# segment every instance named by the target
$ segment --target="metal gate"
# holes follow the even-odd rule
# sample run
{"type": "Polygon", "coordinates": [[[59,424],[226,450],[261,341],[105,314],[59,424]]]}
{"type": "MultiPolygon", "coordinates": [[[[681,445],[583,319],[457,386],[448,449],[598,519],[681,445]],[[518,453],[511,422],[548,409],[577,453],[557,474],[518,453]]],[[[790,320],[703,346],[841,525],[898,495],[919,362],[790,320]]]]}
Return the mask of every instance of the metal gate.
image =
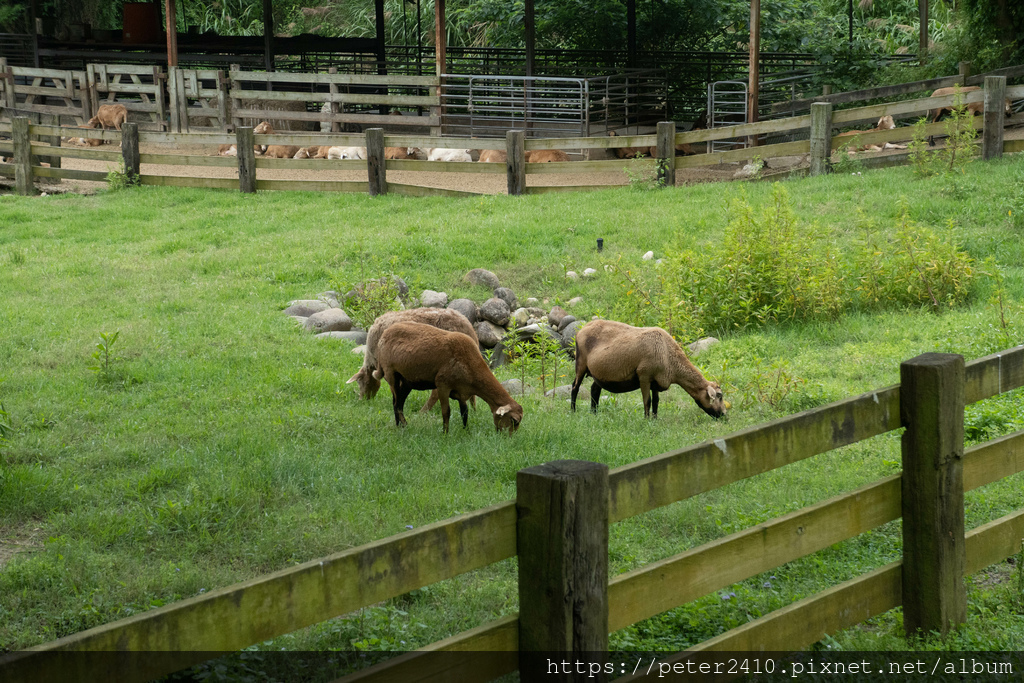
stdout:
{"type": "MultiPolygon", "coordinates": [[[[708,127],[713,128],[738,125],[747,122],[747,83],[740,81],[716,81],[708,85],[708,127]]],[[[709,151],[714,152],[745,147],[746,143],[745,138],[733,138],[724,140],[716,140],[711,142],[709,151]]]]}

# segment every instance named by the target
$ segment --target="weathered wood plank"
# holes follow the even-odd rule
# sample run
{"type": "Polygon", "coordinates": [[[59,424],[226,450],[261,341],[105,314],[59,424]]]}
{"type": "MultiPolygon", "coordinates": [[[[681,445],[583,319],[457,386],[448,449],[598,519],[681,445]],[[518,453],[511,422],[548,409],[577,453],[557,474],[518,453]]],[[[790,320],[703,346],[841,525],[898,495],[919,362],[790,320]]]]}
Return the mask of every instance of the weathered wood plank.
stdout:
{"type": "MultiPolygon", "coordinates": [[[[645,135],[621,136],[607,136],[529,139],[525,140],[524,147],[526,151],[549,149],[608,149],[626,147],[648,147],[657,145],[657,134],[647,134],[645,135]]],[[[484,146],[488,141],[481,139],[477,139],[473,141],[476,146],[484,146]]],[[[677,142],[680,142],[679,135],[690,135],[686,133],[677,135],[677,142]]]]}
{"type": "Polygon", "coordinates": [[[647,157],[638,159],[623,159],[584,161],[534,163],[525,163],[526,175],[573,173],[623,173],[626,168],[637,171],[644,170],[654,171],[657,167],[657,159],[647,157]]]}
{"type": "MultiPolygon", "coordinates": [[[[510,501],[431,525],[198,596],[79,633],[41,646],[37,651],[100,651],[124,649],[136,651],[231,651],[307,626],[513,556],[516,551],[516,508],[510,501]]],[[[155,663],[136,660],[106,674],[110,679],[127,682],[147,680],[168,673],[155,663]]],[[[55,659],[30,655],[14,663],[40,679],[70,681],[63,671],[47,671],[55,659]]],[[[5,671],[17,677],[18,668],[5,671]]]]}
{"type": "Polygon", "coordinates": [[[675,122],[658,122],[657,127],[658,142],[656,146],[657,158],[657,180],[662,187],[674,187],[676,182],[675,169],[675,159],[676,155],[675,144],[675,122]]]}
{"type": "Polygon", "coordinates": [[[41,177],[45,177],[103,182],[107,182],[107,171],[93,171],[59,168],[33,167],[33,175],[41,177]]]}
{"type": "Polygon", "coordinates": [[[138,178],[140,170],[140,156],[138,136],[138,124],[126,121],[122,125],[122,149],[121,149],[124,171],[127,177],[129,184],[134,185],[138,184],[138,178]]]}
{"type": "Polygon", "coordinates": [[[208,144],[212,145],[233,144],[237,141],[234,134],[226,133],[176,133],[153,131],[140,131],[140,142],[151,143],[194,144],[208,144]]]}
{"type": "Polygon", "coordinates": [[[1006,95],[1006,78],[1002,76],[989,76],[985,78],[984,89],[984,108],[983,115],[984,125],[982,135],[982,158],[988,160],[1001,157],[1003,153],[1004,142],[1005,109],[1006,95]]]}
{"type": "MultiPolygon", "coordinates": [[[[848,122],[875,119],[885,115],[894,115],[924,113],[932,109],[951,106],[954,102],[954,95],[939,97],[932,97],[892,103],[887,103],[838,111],[833,114],[833,124],[838,125],[848,122]]],[[[962,94],[965,104],[983,101],[984,95],[983,91],[971,91],[962,94]]]]}
{"type": "Polygon", "coordinates": [[[66,157],[67,158],[76,158],[105,161],[117,161],[121,159],[121,153],[118,151],[89,148],[53,147],[49,145],[40,143],[32,143],[31,150],[33,155],[66,157]]]}
{"type": "Polygon", "coordinates": [[[366,161],[368,177],[368,193],[372,196],[387,194],[386,166],[384,157],[385,153],[383,128],[372,128],[365,131],[367,156],[366,161]]]}
{"type": "Polygon", "coordinates": [[[525,156],[525,130],[509,130],[506,134],[506,160],[505,169],[507,178],[506,191],[509,196],[518,196],[522,195],[525,187],[527,174],[525,156]]]}
{"type": "Polygon", "coordinates": [[[965,575],[969,575],[1001,561],[1021,551],[1024,537],[1024,508],[976,528],[966,534],[966,552],[965,575]]]}
{"type": "Polygon", "coordinates": [[[993,76],[1002,76],[1008,78],[1012,78],[1024,75],[1024,65],[1016,65],[993,70],[989,72],[968,77],[966,80],[966,85],[982,85],[986,77],[993,76]]]}
{"type": "Polygon", "coordinates": [[[389,181],[389,193],[406,196],[421,197],[433,196],[464,197],[478,196],[482,193],[441,188],[438,188],[397,183],[389,181]]]}
{"type": "Polygon", "coordinates": [[[255,158],[255,167],[259,169],[293,169],[316,170],[349,171],[366,171],[366,165],[364,160],[354,159],[284,159],[260,157],[255,158]]]}
{"type": "Polygon", "coordinates": [[[29,119],[25,117],[14,117],[12,121],[13,152],[14,156],[13,161],[15,167],[16,193],[23,196],[29,196],[35,193],[33,177],[33,170],[31,148],[29,119]]]}
{"type": "Polygon", "coordinates": [[[1024,345],[971,361],[966,367],[965,402],[969,404],[1024,386],[1024,345]]]}
{"type": "Polygon", "coordinates": [[[192,187],[212,189],[238,190],[239,186],[238,180],[234,178],[218,178],[151,175],[144,174],[140,176],[140,185],[146,185],[184,187],[192,187]]]}
{"type": "Polygon", "coordinates": [[[756,156],[767,159],[777,156],[784,156],[810,154],[810,140],[799,141],[755,147],[681,157],[676,158],[676,168],[696,167],[743,161],[751,159],[756,156]]]}
{"type": "Polygon", "coordinates": [[[889,98],[922,91],[955,86],[959,81],[959,76],[949,76],[906,83],[831,94],[789,101],[779,102],[772,105],[772,111],[801,111],[808,110],[811,104],[817,102],[826,102],[834,104],[841,104],[866,100],[889,98]]]}
{"type": "Polygon", "coordinates": [[[238,165],[236,158],[223,156],[211,156],[175,154],[141,153],[140,162],[144,164],[201,166],[206,167],[221,167],[234,168],[238,165]]]}
{"type": "Polygon", "coordinates": [[[319,180],[271,180],[257,179],[255,187],[259,190],[274,190],[320,192],[328,191],[335,192],[344,192],[365,193],[367,189],[365,181],[341,181],[319,180]]]}
{"type": "MultiPolygon", "coordinates": [[[[377,124],[390,127],[399,127],[410,126],[425,127],[432,121],[439,121],[439,117],[433,116],[400,116],[372,114],[365,114],[348,111],[335,114],[319,112],[297,112],[277,110],[239,109],[239,115],[248,118],[281,119],[296,121],[311,121],[316,122],[325,121],[343,123],[377,124]]],[[[190,113],[202,111],[197,107],[190,107],[190,113]]],[[[337,105],[338,101],[331,104],[337,105]]]]}
{"type": "Polygon", "coordinates": [[[456,162],[428,161],[410,159],[396,160],[386,160],[386,166],[389,171],[418,171],[441,172],[476,173],[488,173],[505,174],[505,164],[498,163],[456,162]]]}
{"type": "Polygon", "coordinates": [[[810,115],[805,115],[785,118],[711,129],[703,129],[678,133],[675,137],[676,144],[687,144],[769,133],[775,133],[806,128],[810,127],[810,115]]]}
{"type": "Polygon", "coordinates": [[[121,138],[121,133],[115,130],[109,130],[64,126],[58,126],[33,124],[29,126],[31,135],[46,136],[58,135],[65,137],[80,137],[92,139],[102,139],[109,142],[117,142],[119,145],[121,138]]]}
{"type": "Polygon", "coordinates": [[[529,195],[534,194],[544,194],[564,192],[582,192],[604,190],[625,186],[625,182],[621,184],[595,185],[585,186],[528,186],[524,188],[523,194],[529,195]]]}
{"type": "Polygon", "coordinates": [[[1020,472],[1024,470],[1024,430],[966,449],[964,456],[964,467],[963,474],[965,491],[974,489],[1020,472]]]}
{"type": "Polygon", "coordinates": [[[1024,140],[1004,140],[1004,153],[1018,153],[1024,151],[1024,140]]]}
{"type": "Polygon", "coordinates": [[[257,176],[253,127],[236,127],[236,159],[238,171],[239,190],[243,193],[255,193],[257,189],[257,176]]]}
{"type": "Polygon", "coordinates": [[[438,85],[439,79],[435,76],[426,76],[347,74],[304,73],[270,72],[253,72],[236,70],[231,72],[231,78],[235,81],[297,83],[304,83],[348,85],[409,86],[429,87],[438,85]]]}
{"type": "Polygon", "coordinates": [[[874,391],[743,430],[723,438],[652,457],[614,469],[610,474],[611,498],[611,521],[618,521],[806,458],[899,428],[899,386],[874,391]]]}
{"type": "Polygon", "coordinates": [[[669,558],[614,577],[609,585],[609,628],[614,631],[696,599],[717,590],[840,542],[898,518],[900,513],[900,475],[895,475],[823,502],[749,528],[669,558]]]}
{"type": "Polygon", "coordinates": [[[829,171],[830,163],[830,145],[832,134],[832,104],[817,102],[811,105],[811,118],[809,147],[810,151],[810,163],[809,176],[823,175],[829,171]]]}
{"type": "MultiPolygon", "coordinates": [[[[321,102],[334,101],[345,104],[362,104],[371,105],[378,104],[396,106],[436,106],[440,103],[438,98],[430,96],[404,95],[383,95],[342,93],[334,94],[330,93],[270,92],[232,88],[230,92],[233,98],[244,101],[249,100],[264,100],[310,102],[321,102]]],[[[243,105],[238,114],[244,117],[265,115],[254,110],[246,110],[243,105]]],[[[277,110],[275,118],[287,118],[290,112],[277,110]]]]}

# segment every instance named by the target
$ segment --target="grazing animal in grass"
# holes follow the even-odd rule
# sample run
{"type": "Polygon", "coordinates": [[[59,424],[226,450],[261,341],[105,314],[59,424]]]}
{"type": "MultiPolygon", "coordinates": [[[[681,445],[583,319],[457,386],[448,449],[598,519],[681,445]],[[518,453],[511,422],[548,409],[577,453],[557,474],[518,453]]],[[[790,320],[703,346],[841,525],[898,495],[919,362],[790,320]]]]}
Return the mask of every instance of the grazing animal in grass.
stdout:
{"type": "Polygon", "coordinates": [[[511,434],[517,430],[523,418],[523,409],[494,376],[480,352],[476,343],[465,334],[443,330],[422,323],[408,322],[397,322],[384,331],[378,342],[376,358],[378,367],[373,374],[376,379],[385,379],[391,387],[396,425],[405,427],[404,404],[411,390],[436,390],[441,407],[444,433],[448,432],[450,413],[449,398],[454,398],[458,403],[464,427],[468,427],[468,412],[467,401],[474,396],[482,398],[491,408],[496,431],[506,430],[511,434]]]}
{"type": "Polygon", "coordinates": [[[532,150],[525,152],[525,162],[531,163],[569,162],[570,160],[567,154],[561,150],[532,150]]]}
{"type": "Polygon", "coordinates": [[[674,384],[680,385],[706,413],[716,418],[723,416],[730,405],[724,398],[718,382],[709,382],[689,360],[680,346],[665,330],[655,327],[638,328],[619,322],[604,320],[588,322],[576,335],[576,375],[571,390],[571,410],[575,411],[577,395],[584,378],[589,374],[593,379],[591,390],[591,410],[596,413],[602,388],[614,393],[622,393],[641,389],[645,417],[657,416],[660,392],[666,391],[674,384]]]}
{"type": "Polygon", "coordinates": [[[503,150],[497,150],[485,149],[480,151],[478,162],[502,163],[507,163],[507,152],[503,150]]]}
{"type": "Polygon", "coordinates": [[[473,162],[469,149],[463,149],[431,148],[427,150],[427,160],[430,161],[469,162],[473,162]]]}
{"type": "Polygon", "coordinates": [[[333,146],[328,151],[327,159],[366,159],[366,147],[349,147],[333,146]]]}
{"type": "MultiPolygon", "coordinates": [[[[479,341],[475,330],[467,318],[455,310],[435,308],[416,308],[404,310],[387,312],[378,317],[371,326],[367,333],[366,347],[362,367],[346,383],[358,382],[360,398],[373,399],[380,387],[379,379],[373,375],[378,366],[376,356],[379,339],[388,328],[399,322],[414,322],[429,325],[439,329],[464,334],[478,345],[479,341]]],[[[428,409],[436,399],[433,395],[424,409],[428,409]]],[[[477,352],[479,356],[479,345],[477,352]]]]}
{"type": "Polygon", "coordinates": [[[121,130],[121,126],[127,119],[127,110],[125,106],[120,104],[106,104],[98,107],[96,115],[89,119],[83,127],[94,128],[97,126],[104,130],[109,126],[119,131],[121,130]]]}

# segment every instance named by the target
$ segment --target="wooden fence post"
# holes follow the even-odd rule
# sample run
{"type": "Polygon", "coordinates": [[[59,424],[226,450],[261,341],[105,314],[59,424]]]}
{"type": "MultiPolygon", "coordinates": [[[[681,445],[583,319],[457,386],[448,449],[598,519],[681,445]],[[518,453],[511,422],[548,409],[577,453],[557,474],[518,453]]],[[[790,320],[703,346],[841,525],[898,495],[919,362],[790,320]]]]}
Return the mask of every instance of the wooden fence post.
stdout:
{"type": "Polygon", "coordinates": [[[155,92],[154,97],[157,107],[156,113],[159,124],[158,130],[165,131],[169,130],[168,114],[166,109],[167,105],[168,80],[166,75],[160,66],[153,66],[153,80],[155,92]]]}
{"type": "MultiPolygon", "coordinates": [[[[241,100],[232,97],[230,98],[231,106],[232,123],[236,130],[242,125],[242,119],[235,114],[241,107],[241,100]]],[[[229,74],[233,74],[236,72],[240,72],[240,64],[231,64],[229,74]]],[[[232,81],[232,86],[235,84],[232,81]]]]}
{"type": "Polygon", "coordinates": [[[960,86],[966,86],[966,79],[971,76],[972,63],[969,61],[962,61],[958,63],[958,74],[960,78],[960,86]]]}
{"type": "Polygon", "coordinates": [[[129,185],[137,185],[139,182],[140,166],[140,156],[138,132],[138,123],[126,122],[122,124],[121,135],[121,148],[125,174],[127,175],[129,185]]]}
{"type": "Polygon", "coordinates": [[[984,160],[1002,157],[1003,150],[1006,98],[1006,76],[986,76],[984,83],[984,123],[982,143],[982,156],[984,160]]]}
{"type": "Polygon", "coordinates": [[[366,142],[368,175],[369,179],[369,192],[370,196],[382,195],[387,193],[387,188],[385,158],[384,133],[383,128],[369,128],[365,132],[366,142]]]}
{"type": "MultiPolygon", "coordinates": [[[[547,672],[545,652],[584,656],[588,662],[602,663],[608,649],[608,604],[607,600],[609,516],[608,467],[603,464],[574,460],[562,460],[520,470],[517,474],[517,544],[519,560],[519,630],[520,674],[521,680],[535,680],[534,672],[547,672]]],[[[604,681],[601,677],[587,678],[592,672],[579,673],[573,670],[553,679],[560,681],[604,681]]]]}
{"type": "Polygon", "coordinates": [[[244,193],[256,193],[256,175],[253,127],[238,126],[236,130],[236,149],[238,164],[240,191],[244,193]]]}
{"type": "Polygon", "coordinates": [[[674,121],[657,122],[657,178],[660,185],[667,187],[675,187],[675,143],[676,127],[674,121]]]}
{"type": "Polygon", "coordinates": [[[507,166],[507,195],[518,196],[523,194],[525,186],[525,132],[521,130],[508,130],[506,136],[507,166]]]}
{"type": "Polygon", "coordinates": [[[811,104],[810,111],[811,120],[810,127],[810,176],[824,175],[829,171],[831,152],[832,103],[816,102],[811,104]]]}
{"type": "Polygon", "coordinates": [[[218,121],[219,126],[222,131],[227,132],[231,132],[231,123],[228,113],[228,84],[229,82],[224,70],[218,70],[216,83],[217,87],[217,99],[218,121]]]}
{"type": "Polygon", "coordinates": [[[822,87],[822,96],[827,96],[832,94],[832,85],[828,84],[824,84],[822,87]]]}
{"type": "Polygon", "coordinates": [[[173,66],[168,66],[167,81],[168,101],[170,121],[170,131],[173,133],[181,133],[181,128],[180,113],[177,102],[177,86],[180,76],[178,68],[173,66]]]}
{"type": "Polygon", "coordinates": [[[28,117],[19,116],[12,118],[12,130],[16,193],[19,195],[28,196],[35,194],[35,190],[33,182],[32,160],[29,131],[30,121],[28,117]]]}
{"type": "MultiPolygon", "coordinates": [[[[337,83],[333,81],[329,85],[329,92],[332,96],[332,99],[329,104],[329,110],[331,115],[330,130],[331,133],[341,132],[341,123],[333,119],[339,112],[339,104],[333,97],[338,94],[339,90],[337,83]]],[[[334,75],[338,73],[338,67],[329,67],[328,74],[334,75]]]]}
{"type": "Polygon", "coordinates": [[[902,598],[905,630],[908,635],[934,631],[944,634],[966,620],[966,594],[963,576],[965,565],[965,533],[963,480],[965,369],[963,356],[951,354],[926,353],[902,363],[900,367],[900,418],[906,430],[902,436],[902,526],[903,532],[902,598]]]}

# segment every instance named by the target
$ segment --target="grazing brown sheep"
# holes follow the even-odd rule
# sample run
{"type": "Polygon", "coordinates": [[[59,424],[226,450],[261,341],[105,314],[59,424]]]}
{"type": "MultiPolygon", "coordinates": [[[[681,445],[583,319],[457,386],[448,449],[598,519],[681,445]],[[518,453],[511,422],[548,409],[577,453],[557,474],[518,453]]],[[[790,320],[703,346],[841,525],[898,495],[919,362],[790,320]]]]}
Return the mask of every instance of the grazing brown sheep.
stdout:
{"type": "Polygon", "coordinates": [[[127,110],[125,106],[118,104],[106,104],[98,107],[96,115],[89,119],[83,127],[94,128],[98,125],[100,128],[105,130],[109,126],[121,131],[121,125],[127,120],[127,110]]]}
{"type": "MultiPolygon", "coordinates": [[[[360,398],[371,399],[377,394],[380,387],[379,378],[374,378],[374,372],[377,368],[376,353],[379,340],[384,331],[394,324],[400,322],[413,322],[425,324],[448,331],[461,333],[472,339],[478,345],[478,337],[472,325],[466,317],[454,310],[435,308],[417,308],[398,311],[387,312],[378,317],[368,331],[363,363],[362,367],[346,383],[358,382],[360,398]]],[[[427,405],[432,406],[437,397],[432,396],[427,405]]]]}
{"type": "Polygon", "coordinates": [[[637,328],[616,321],[598,320],[586,324],[576,335],[576,375],[571,392],[571,409],[575,411],[577,394],[586,375],[593,377],[591,392],[591,410],[596,413],[602,388],[617,394],[641,389],[646,417],[657,416],[660,392],[668,390],[674,384],[680,385],[706,413],[717,418],[722,416],[730,406],[724,399],[719,383],[707,381],[698,369],[690,363],[684,351],[665,330],[655,327],[637,328]]]}
{"type": "Polygon", "coordinates": [[[423,323],[397,322],[384,331],[379,340],[376,352],[378,367],[372,375],[377,379],[384,378],[391,386],[396,425],[405,427],[404,402],[412,390],[436,390],[441,406],[444,433],[448,432],[450,413],[449,398],[457,399],[464,427],[468,427],[468,412],[467,401],[474,396],[479,396],[490,406],[496,430],[506,430],[511,434],[517,430],[523,417],[523,409],[497,380],[480,354],[477,344],[465,334],[445,331],[423,323]]]}

